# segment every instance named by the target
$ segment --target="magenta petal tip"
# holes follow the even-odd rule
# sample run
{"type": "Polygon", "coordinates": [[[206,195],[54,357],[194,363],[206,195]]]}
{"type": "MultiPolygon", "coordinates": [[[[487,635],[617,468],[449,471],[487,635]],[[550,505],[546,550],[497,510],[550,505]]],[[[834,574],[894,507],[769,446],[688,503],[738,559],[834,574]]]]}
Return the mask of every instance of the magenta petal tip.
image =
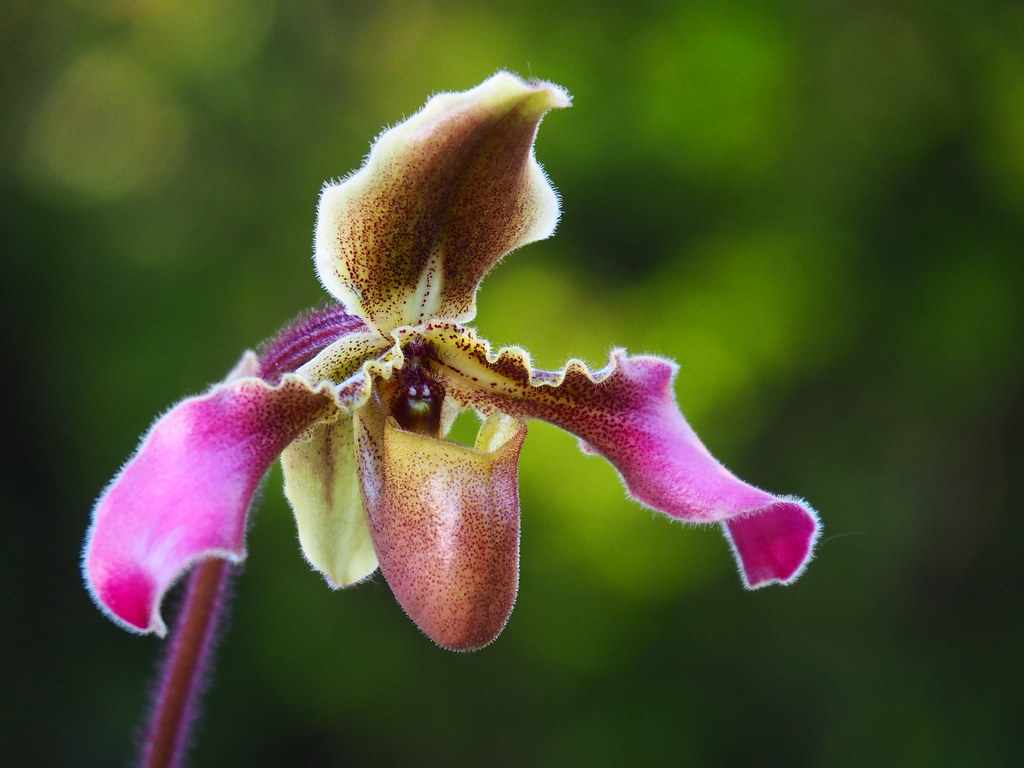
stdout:
{"type": "Polygon", "coordinates": [[[736,560],[745,588],[753,590],[775,583],[786,585],[792,583],[801,575],[813,556],[813,551],[822,529],[817,513],[803,500],[793,497],[781,497],[776,501],[749,514],[737,516],[722,523],[722,527],[736,560]]]}
{"type": "MultiPolygon", "coordinates": [[[[106,578],[89,574],[87,560],[83,559],[83,568],[86,572],[85,584],[94,602],[109,619],[126,631],[139,634],[153,634],[162,638],[167,635],[167,627],[161,614],[164,596],[176,583],[177,579],[161,583],[142,567],[125,569],[111,574],[106,578]]],[[[209,550],[181,567],[177,577],[182,577],[201,561],[215,557],[219,557],[235,564],[240,563],[245,559],[245,552],[233,552],[225,550],[209,550]]]]}

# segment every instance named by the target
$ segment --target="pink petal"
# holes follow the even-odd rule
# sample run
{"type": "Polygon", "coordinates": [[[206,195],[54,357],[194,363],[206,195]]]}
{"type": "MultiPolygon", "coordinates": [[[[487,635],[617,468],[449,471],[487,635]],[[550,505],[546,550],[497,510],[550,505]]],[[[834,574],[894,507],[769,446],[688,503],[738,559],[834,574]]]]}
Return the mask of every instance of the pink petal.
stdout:
{"type": "Polygon", "coordinates": [[[441,646],[455,650],[473,650],[491,643],[503,629],[514,604],[518,583],[519,515],[517,465],[526,426],[509,420],[493,431],[487,445],[478,445],[478,450],[398,428],[388,416],[386,423],[371,407],[360,410],[361,428],[359,443],[363,495],[372,537],[382,571],[399,603],[421,630],[441,646]]]}
{"type": "Polygon", "coordinates": [[[276,387],[255,378],[245,378],[217,386],[204,395],[186,399],[156,421],[132,457],[97,502],[85,549],[83,568],[87,585],[99,607],[124,628],[163,635],[166,629],[159,612],[163,595],[181,573],[197,561],[214,555],[238,562],[244,557],[244,535],[248,507],[258,483],[278,454],[302,431],[336,408],[333,393],[313,390],[302,379],[288,374],[276,387]]]}
{"type": "Polygon", "coordinates": [[[521,418],[541,418],[581,437],[585,450],[603,455],[618,469],[632,497],[677,519],[695,523],[728,522],[727,531],[747,587],[754,588],[774,581],[789,583],[797,577],[811,556],[820,527],[816,513],[802,500],[777,497],[739,480],[712,457],[685,420],[674,399],[672,386],[677,366],[661,358],[647,356],[627,357],[622,350],[615,350],[607,367],[592,373],[581,360],[571,360],[561,372],[534,371],[525,351],[509,347],[492,356],[488,344],[455,324],[435,323],[425,326],[424,336],[438,351],[438,371],[448,392],[463,404],[488,413],[496,409],[521,418]]]}
{"type": "Polygon", "coordinates": [[[565,91],[548,83],[527,83],[507,73],[499,73],[471,91],[436,95],[415,115],[379,136],[363,168],[340,183],[325,187],[320,201],[316,233],[316,266],[325,288],[375,329],[385,334],[396,327],[435,316],[465,321],[474,316],[476,287],[490,268],[512,249],[551,235],[558,218],[558,199],[533,156],[533,142],[540,119],[550,109],[570,105],[565,91]]]}
{"type": "Polygon", "coordinates": [[[802,500],[783,497],[760,511],[725,521],[723,528],[740,568],[746,587],[753,589],[776,582],[789,583],[799,577],[809,561],[813,546],[820,534],[820,525],[814,512],[802,500]]]}

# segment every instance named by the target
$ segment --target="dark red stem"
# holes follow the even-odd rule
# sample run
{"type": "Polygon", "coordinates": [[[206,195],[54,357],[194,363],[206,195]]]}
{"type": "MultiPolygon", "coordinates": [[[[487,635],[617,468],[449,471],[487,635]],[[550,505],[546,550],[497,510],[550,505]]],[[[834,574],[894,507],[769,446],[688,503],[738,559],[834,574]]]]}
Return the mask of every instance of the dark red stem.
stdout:
{"type": "Polygon", "coordinates": [[[198,702],[208,684],[207,668],[217,639],[218,626],[225,604],[225,597],[230,579],[230,564],[223,559],[213,558],[198,564],[188,578],[187,592],[173,631],[155,698],[155,704],[144,740],[140,765],[144,768],[179,768],[190,745],[190,733],[198,714],[198,702]]]}

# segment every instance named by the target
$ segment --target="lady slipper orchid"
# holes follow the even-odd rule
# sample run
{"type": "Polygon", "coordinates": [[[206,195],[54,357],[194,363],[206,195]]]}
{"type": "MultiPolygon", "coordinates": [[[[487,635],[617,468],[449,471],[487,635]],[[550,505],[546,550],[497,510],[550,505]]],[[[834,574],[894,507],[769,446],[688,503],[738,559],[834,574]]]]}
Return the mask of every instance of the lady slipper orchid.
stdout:
{"type": "Polygon", "coordinates": [[[489,644],[503,629],[515,600],[518,580],[519,512],[517,465],[528,419],[543,419],[578,436],[585,451],[602,455],[617,468],[633,498],[680,521],[722,524],[747,588],[794,581],[809,560],[820,527],[815,512],[801,499],[774,496],[740,481],[713,458],[681,415],[673,396],[674,362],[614,350],[606,367],[595,372],[574,358],[560,372],[537,371],[523,348],[493,349],[465,324],[474,317],[476,290],[486,273],[510,251],[551,234],[559,218],[558,198],[534,157],[533,140],[544,113],[571,103],[561,87],[499,73],[471,91],[434,96],[416,115],[379,136],[361,170],[322,190],[316,227],[315,264],[324,287],[338,302],[298,320],[255,354],[248,351],[227,378],[204,394],[184,400],[157,420],[134,454],[97,502],[84,554],[85,581],[99,607],[125,629],[164,635],[161,599],[180,574],[207,557],[243,560],[247,511],[260,480],[279,455],[305,558],[336,588],[354,584],[380,569],[403,609],[432,640],[448,649],[471,650],[489,644]],[[444,439],[456,416],[467,408],[479,413],[483,421],[473,448],[444,439]]]}

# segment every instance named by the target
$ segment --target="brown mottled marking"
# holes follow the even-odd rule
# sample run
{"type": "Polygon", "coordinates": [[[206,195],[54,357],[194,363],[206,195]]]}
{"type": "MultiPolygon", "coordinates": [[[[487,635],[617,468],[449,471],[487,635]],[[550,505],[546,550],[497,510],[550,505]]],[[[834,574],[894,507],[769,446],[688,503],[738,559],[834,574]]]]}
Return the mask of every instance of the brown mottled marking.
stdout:
{"type": "Polygon", "coordinates": [[[382,571],[400,604],[420,628],[438,644],[456,650],[472,650],[488,644],[502,631],[514,604],[518,582],[519,514],[517,464],[526,426],[512,421],[495,452],[483,452],[401,429],[385,418],[380,432],[382,413],[364,409],[360,443],[363,491],[371,532],[382,571]]]}

